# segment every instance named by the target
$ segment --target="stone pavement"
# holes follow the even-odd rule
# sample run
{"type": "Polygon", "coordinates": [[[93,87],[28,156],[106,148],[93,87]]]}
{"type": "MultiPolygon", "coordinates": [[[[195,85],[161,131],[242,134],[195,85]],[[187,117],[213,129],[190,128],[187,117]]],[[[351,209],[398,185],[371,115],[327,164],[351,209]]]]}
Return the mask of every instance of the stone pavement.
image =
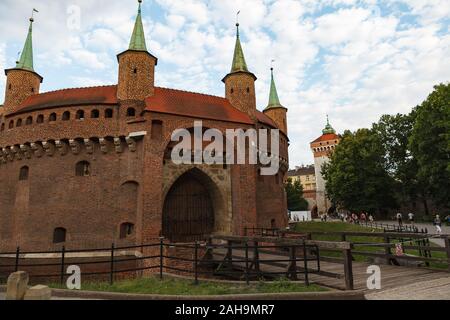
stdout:
{"type": "Polygon", "coordinates": [[[450,277],[446,277],[448,278],[436,279],[428,281],[420,282],[382,291],[366,294],[366,299],[371,300],[450,300],[450,277]]]}

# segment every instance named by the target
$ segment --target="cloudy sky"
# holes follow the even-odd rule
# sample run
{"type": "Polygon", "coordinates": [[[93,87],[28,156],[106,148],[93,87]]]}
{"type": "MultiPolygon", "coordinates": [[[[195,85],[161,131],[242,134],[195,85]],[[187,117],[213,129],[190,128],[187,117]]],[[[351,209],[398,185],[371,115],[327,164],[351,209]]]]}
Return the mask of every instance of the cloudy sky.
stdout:
{"type": "MultiPolygon", "coordinates": [[[[143,13],[148,49],[160,59],[156,74],[156,85],[223,96],[224,86],[220,80],[230,71],[234,43],[236,11],[241,10],[242,41],[249,69],[256,74],[258,106],[261,110],[267,105],[271,59],[275,60],[276,78],[281,102],[289,108],[290,152],[292,167],[314,162],[308,143],[321,135],[327,113],[337,132],[369,126],[383,114],[405,113],[425,99],[435,84],[450,81],[450,0],[144,0],[143,13]]],[[[117,83],[117,61],[115,55],[127,48],[137,8],[137,0],[0,0],[0,68],[13,67],[25,39],[30,14],[33,7],[39,10],[34,28],[35,69],[44,77],[43,92],[62,88],[110,84],[117,83]]],[[[0,77],[0,92],[4,92],[5,76],[0,77]]]]}

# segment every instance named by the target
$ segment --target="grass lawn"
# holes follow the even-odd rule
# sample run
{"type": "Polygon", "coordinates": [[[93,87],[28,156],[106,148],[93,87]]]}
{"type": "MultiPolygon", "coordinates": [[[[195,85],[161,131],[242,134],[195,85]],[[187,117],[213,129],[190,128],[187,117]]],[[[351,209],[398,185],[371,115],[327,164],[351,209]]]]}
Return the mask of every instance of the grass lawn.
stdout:
{"type": "MultiPolygon", "coordinates": [[[[302,233],[313,232],[383,232],[383,230],[374,228],[370,228],[352,224],[339,222],[301,222],[296,225],[295,230],[302,233]]],[[[348,236],[346,240],[355,243],[383,243],[384,239],[379,237],[363,236],[365,237],[357,236],[348,236]]],[[[357,246],[356,251],[376,253],[384,253],[384,248],[371,246],[357,246]]],[[[313,240],[332,241],[342,241],[340,235],[313,235],[313,240]]],[[[327,251],[323,250],[321,252],[330,257],[343,257],[340,252],[327,251]]],[[[355,254],[354,257],[355,261],[363,262],[370,261],[369,257],[359,255],[355,254]]],[[[447,269],[447,264],[431,262],[430,267],[442,269],[447,269]]],[[[437,252],[432,252],[432,257],[446,259],[446,252],[437,252]]],[[[406,250],[407,254],[419,256],[419,250],[406,250]]],[[[407,242],[403,245],[418,245],[415,243],[411,243],[407,242]]],[[[437,247],[437,245],[431,242],[430,246],[437,247]]],[[[393,243],[400,242],[397,240],[392,240],[393,243]]],[[[392,252],[396,251],[392,248],[392,252]]]]}
{"type": "MultiPolygon", "coordinates": [[[[329,290],[316,285],[311,285],[308,287],[303,284],[297,283],[293,283],[287,280],[280,280],[273,282],[262,282],[248,286],[245,284],[235,284],[219,283],[204,281],[200,281],[198,285],[194,285],[192,280],[173,278],[166,276],[162,281],[156,277],[143,278],[131,280],[118,281],[111,286],[109,283],[99,282],[82,283],[82,290],[123,293],[144,294],[177,295],[223,295],[244,294],[267,293],[282,293],[305,292],[324,292],[329,290]]],[[[57,284],[50,284],[50,287],[57,288],[64,288],[57,284]]]]}

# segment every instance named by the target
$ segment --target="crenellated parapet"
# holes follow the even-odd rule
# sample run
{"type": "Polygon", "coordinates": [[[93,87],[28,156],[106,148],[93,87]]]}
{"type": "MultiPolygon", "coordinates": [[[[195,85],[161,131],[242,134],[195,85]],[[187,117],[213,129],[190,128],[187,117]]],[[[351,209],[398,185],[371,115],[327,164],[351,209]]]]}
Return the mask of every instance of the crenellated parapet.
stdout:
{"type": "Polygon", "coordinates": [[[4,165],[9,162],[20,161],[27,159],[59,156],[63,157],[69,154],[78,155],[84,152],[87,154],[94,154],[95,150],[99,150],[102,154],[115,153],[119,154],[127,151],[132,152],[137,152],[137,143],[143,136],[121,136],[119,137],[85,138],[70,139],[29,142],[19,145],[0,147],[0,164],[4,165]]]}

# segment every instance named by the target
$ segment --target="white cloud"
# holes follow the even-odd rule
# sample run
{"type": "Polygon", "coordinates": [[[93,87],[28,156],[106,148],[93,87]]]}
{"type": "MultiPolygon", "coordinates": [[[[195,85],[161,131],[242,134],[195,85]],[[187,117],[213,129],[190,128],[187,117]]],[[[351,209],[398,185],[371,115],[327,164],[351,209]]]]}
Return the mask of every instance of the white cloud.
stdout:
{"type": "MultiPolygon", "coordinates": [[[[434,84],[450,80],[450,41],[448,17],[450,16],[448,0],[378,0],[229,0],[225,1],[205,0],[158,0],[144,2],[143,11],[148,49],[160,59],[156,74],[157,85],[213,94],[223,95],[223,85],[220,81],[230,68],[235,39],[236,10],[241,10],[240,16],[242,43],[249,68],[259,78],[256,84],[258,107],[264,108],[268,100],[270,60],[274,59],[277,85],[281,101],[289,110],[288,116],[291,144],[291,166],[314,161],[308,144],[320,135],[325,123],[325,115],[329,113],[332,123],[339,132],[370,125],[385,113],[407,112],[427,97],[434,84]]],[[[44,85],[57,90],[62,83],[68,86],[102,85],[117,82],[117,64],[114,56],[127,48],[136,12],[136,2],[119,0],[72,0],[70,4],[81,8],[81,25],[79,30],[67,30],[66,2],[42,0],[37,4],[40,12],[36,17],[35,34],[36,69],[46,78],[44,85]]],[[[8,62],[15,60],[15,51],[21,49],[27,28],[26,14],[29,10],[29,0],[3,0],[0,5],[0,66],[5,67],[5,54],[8,62]]],[[[4,83],[4,76],[0,83],[0,90],[4,83]]]]}

